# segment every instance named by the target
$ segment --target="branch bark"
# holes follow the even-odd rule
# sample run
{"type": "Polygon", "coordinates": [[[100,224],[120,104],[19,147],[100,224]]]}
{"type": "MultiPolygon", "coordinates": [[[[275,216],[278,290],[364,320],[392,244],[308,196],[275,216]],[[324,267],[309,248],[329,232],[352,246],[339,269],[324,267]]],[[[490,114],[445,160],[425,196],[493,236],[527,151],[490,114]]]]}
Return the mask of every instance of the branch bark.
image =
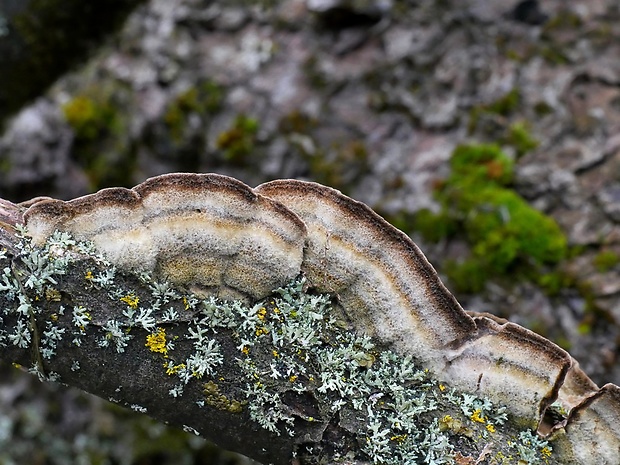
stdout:
{"type": "MultiPolygon", "coordinates": [[[[39,376],[79,388],[169,423],[198,433],[222,446],[266,463],[373,463],[372,455],[383,456],[407,442],[407,432],[390,433],[381,412],[398,413],[396,391],[416,393],[420,400],[415,417],[421,436],[415,439],[429,442],[425,450],[436,460],[425,463],[444,463],[453,453],[476,458],[491,450],[490,442],[500,451],[504,433],[513,437],[517,429],[512,426],[491,438],[488,430],[502,427],[471,407],[470,418],[445,399],[433,406],[446,388],[412,367],[410,360],[381,347],[380,342],[352,335],[349,324],[331,300],[322,300],[297,283],[293,288],[275,294],[258,305],[246,302],[228,305],[171,288],[140,275],[115,271],[111,265],[68,237],[57,235],[41,248],[34,246],[19,232],[25,207],[0,201],[0,245],[4,251],[0,306],[4,309],[0,328],[0,358],[28,367],[39,376]],[[191,357],[208,359],[205,346],[220,348],[202,375],[199,360],[188,373],[191,357]],[[275,331],[289,331],[280,344],[273,344],[275,331]],[[296,311],[314,312],[309,319],[294,315],[296,311]],[[392,394],[381,396],[389,384],[392,394]],[[366,386],[360,380],[364,377],[370,377],[366,386]],[[369,402],[376,411],[370,414],[369,402]]],[[[459,403],[464,399],[453,393],[459,403]]]]}
{"type": "Polygon", "coordinates": [[[215,175],[171,174],[150,180],[134,189],[110,189],[69,203],[40,198],[19,206],[0,199],[0,358],[23,365],[43,379],[71,385],[205,437],[218,444],[268,464],[466,464],[520,461],[531,464],[613,463],[619,438],[612,426],[617,423],[620,389],[610,384],[599,390],[560,348],[524,329],[486,316],[468,317],[445,289],[415,245],[363,205],[321,185],[293,181],[271,183],[254,190],[233,179],[215,175]],[[532,419],[546,413],[555,432],[550,443],[533,431],[532,419]],[[436,339],[452,335],[450,325],[469,324],[475,332],[447,344],[436,339]],[[573,407],[569,413],[550,405],[554,396],[573,407]],[[469,381],[479,369],[478,387],[459,392],[469,381]],[[358,275],[349,287],[341,285],[352,272],[358,275]],[[372,250],[368,238],[382,242],[382,249],[372,250]],[[282,283],[270,293],[265,282],[282,283]],[[96,242],[79,241],[69,231],[96,242]],[[446,322],[446,327],[435,328],[432,321],[446,322]],[[593,435],[605,439],[591,446],[593,435]],[[325,291],[340,285],[338,293],[325,291]]]}

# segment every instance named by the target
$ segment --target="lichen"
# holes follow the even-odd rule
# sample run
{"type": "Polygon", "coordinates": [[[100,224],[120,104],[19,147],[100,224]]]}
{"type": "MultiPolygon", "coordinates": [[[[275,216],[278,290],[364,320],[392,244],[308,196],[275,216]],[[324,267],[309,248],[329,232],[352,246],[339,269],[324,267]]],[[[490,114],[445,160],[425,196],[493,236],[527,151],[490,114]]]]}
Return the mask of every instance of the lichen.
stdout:
{"type": "Polygon", "coordinates": [[[237,401],[239,400],[230,399],[219,391],[219,388],[215,382],[210,381],[204,384],[204,388],[205,402],[209,405],[221,410],[227,411],[231,413],[241,413],[243,410],[243,406],[248,402],[237,401]]]}
{"type": "Polygon", "coordinates": [[[165,356],[167,356],[168,350],[167,345],[165,328],[159,327],[156,332],[147,335],[146,340],[146,347],[152,352],[161,353],[165,356]]]}
{"type": "MultiPolygon", "coordinates": [[[[250,419],[273,434],[295,436],[299,427],[336,418],[349,419],[341,427],[361,445],[357,458],[384,465],[408,463],[442,464],[453,463],[455,453],[466,439],[472,450],[481,450],[490,444],[498,456],[533,464],[546,464],[552,446],[529,430],[523,430],[506,442],[507,410],[485,399],[450,388],[449,383],[437,380],[411,357],[390,350],[368,336],[351,331],[346,319],[334,305],[334,296],[313,293],[303,276],[274,291],[269,298],[249,304],[241,301],[225,301],[212,297],[201,297],[178,289],[145,273],[136,277],[143,285],[138,292],[119,286],[109,263],[95,253],[91,245],[78,242],[65,234],[55,233],[42,248],[34,247],[22,233],[19,258],[27,265],[18,278],[10,267],[5,267],[0,292],[12,305],[3,310],[3,315],[11,315],[13,323],[0,327],[0,343],[29,347],[36,336],[30,317],[46,314],[40,306],[44,299],[32,300],[32,293],[43,296],[47,283],[55,283],[73,267],[86,266],[74,271],[86,284],[105,291],[110,305],[116,304],[119,312],[107,321],[95,323],[89,310],[77,304],[67,313],[61,302],[53,302],[56,319],[47,320],[38,348],[46,360],[53,360],[59,341],[66,337],[79,341],[93,336],[101,350],[113,350],[119,357],[139,355],[126,349],[139,336],[143,342],[131,350],[142,350],[141,357],[156,357],[161,363],[161,375],[176,377],[179,382],[168,392],[171,397],[187,396],[185,387],[208,376],[201,389],[202,399],[193,400],[199,408],[213,408],[236,414],[247,411],[250,419]],[[307,396],[317,405],[308,411],[296,410],[290,402],[290,395],[307,396]],[[24,294],[23,281],[29,282],[30,294],[24,294]],[[60,326],[67,316],[70,326],[60,326]],[[169,337],[168,328],[175,328],[174,335],[169,337]],[[182,322],[186,329],[179,334],[182,322]]],[[[326,453],[318,443],[315,449],[298,448],[297,455],[317,458],[326,453]]],[[[78,360],[73,360],[70,371],[83,371],[78,360]]],[[[140,412],[147,411],[141,404],[129,403],[129,407],[140,412]]],[[[58,379],[58,374],[48,373],[48,377],[58,379]]],[[[9,257],[0,256],[7,265],[9,257]]],[[[114,396],[122,395],[120,387],[114,396]]]]}

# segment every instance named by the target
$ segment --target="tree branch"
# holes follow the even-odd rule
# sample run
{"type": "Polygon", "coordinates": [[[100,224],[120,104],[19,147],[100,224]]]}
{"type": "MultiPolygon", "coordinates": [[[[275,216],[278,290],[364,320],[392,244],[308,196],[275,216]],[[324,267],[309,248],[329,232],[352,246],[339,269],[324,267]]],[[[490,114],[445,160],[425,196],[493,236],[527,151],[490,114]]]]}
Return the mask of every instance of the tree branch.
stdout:
{"type": "Polygon", "coordinates": [[[265,185],[255,191],[237,181],[216,175],[169,175],[148,181],[132,190],[113,189],[67,203],[42,198],[23,206],[0,200],[0,358],[21,364],[42,378],[71,385],[185,429],[265,463],[391,464],[502,463],[502,458],[530,463],[612,463],[619,441],[614,425],[620,405],[617,387],[609,385],[599,390],[561,349],[522,328],[485,316],[468,317],[443,287],[415,245],[364,206],[326,187],[291,180],[265,185]],[[447,342],[439,340],[457,332],[460,324],[474,331],[447,342]],[[297,257],[302,254],[299,267],[286,265],[297,257]],[[479,386],[467,389],[474,374],[479,386]],[[531,426],[551,435],[545,440],[531,426]]]}

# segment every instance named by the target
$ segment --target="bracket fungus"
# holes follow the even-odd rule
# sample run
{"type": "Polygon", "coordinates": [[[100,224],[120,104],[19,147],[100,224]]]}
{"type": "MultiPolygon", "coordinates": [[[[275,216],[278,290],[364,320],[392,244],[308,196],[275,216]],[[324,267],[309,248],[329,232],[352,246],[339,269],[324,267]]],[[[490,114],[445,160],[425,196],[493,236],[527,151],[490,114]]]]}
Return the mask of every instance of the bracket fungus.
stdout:
{"type": "Polygon", "coordinates": [[[341,311],[357,332],[372,336],[383,345],[413,358],[437,378],[455,387],[504,405],[515,418],[545,435],[556,438],[557,463],[602,464],[620,462],[620,387],[609,384],[599,389],[565,350],[528,330],[490,315],[466,313],[440,280],[436,272],[412,240],[366,206],[327,186],[295,180],[271,181],[253,189],[232,178],[211,174],[169,174],[147,180],[133,189],[113,188],[70,201],[39,199],[28,204],[23,220],[34,244],[42,244],[57,230],[67,232],[79,240],[90,241],[116,267],[133,271],[145,271],[201,294],[215,294],[220,298],[253,301],[269,296],[270,292],[302,274],[313,289],[333,296],[341,311]],[[557,401],[568,414],[560,422],[545,422],[546,410],[557,401]]]}
{"type": "Polygon", "coordinates": [[[116,266],[136,271],[151,271],[173,283],[193,287],[205,292],[216,290],[221,297],[249,297],[257,300],[296,277],[302,262],[306,232],[304,223],[288,209],[266,197],[258,195],[249,187],[233,178],[217,175],[188,175],[163,176],[149,180],[133,189],[111,188],[67,202],[50,199],[39,201],[25,213],[25,221],[35,244],[41,244],[57,229],[71,233],[77,240],[89,240],[116,266]]]}

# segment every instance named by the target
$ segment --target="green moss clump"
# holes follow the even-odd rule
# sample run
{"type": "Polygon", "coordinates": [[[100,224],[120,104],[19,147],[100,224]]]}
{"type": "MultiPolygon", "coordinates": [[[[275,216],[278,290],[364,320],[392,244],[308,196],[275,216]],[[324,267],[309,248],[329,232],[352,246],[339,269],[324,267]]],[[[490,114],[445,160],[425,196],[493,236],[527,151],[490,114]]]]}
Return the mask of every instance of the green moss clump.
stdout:
{"type": "Polygon", "coordinates": [[[450,166],[452,173],[444,187],[447,188],[456,182],[465,181],[468,183],[480,183],[486,185],[509,185],[513,180],[514,162],[503,153],[498,145],[491,144],[470,145],[461,145],[456,147],[450,160],[450,166]]]}
{"type": "Polygon", "coordinates": [[[293,111],[283,116],[280,120],[278,126],[281,133],[289,135],[292,134],[308,134],[319,125],[317,119],[299,110],[293,110],[293,111]]]}
{"type": "Polygon", "coordinates": [[[92,190],[113,186],[131,186],[134,182],[132,176],[135,170],[137,155],[134,148],[130,145],[128,136],[126,132],[126,120],[115,100],[117,92],[113,89],[88,88],[66,103],[62,109],[66,120],[73,129],[75,134],[71,156],[84,170],[89,178],[92,190]]]}
{"type": "Polygon", "coordinates": [[[620,263],[620,256],[616,252],[609,250],[603,250],[596,255],[593,260],[593,264],[599,272],[605,272],[609,271],[615,267],[620,263]]]}
{"type": "MultiPolygon", "coordinates": [[[[419,232],[427,240],[436,243],[445,238],[452,236],[457,233],[457,225],[446,211],[442,211],[438,213],[433,212],[428,209],[422,209],[414,215],[412,220],[414,230],[419,232]]],[[[404,231],[411,222],[403,220],[402,225],[394,224],[400,229],[404,231]]]]}
{"type": "Polygon", "coordinates": [[[534,106],[534,111],[538,117],[544,117],[553,113],[554,111],[553,107],[552,107],[547,103],[543,101],[538,101],[534,106]]]}
{"type": "Polygon", "coordinates": [[[561,270],[545,273],[539,274],[536,277],[536,282],[544,291],[548,296],[555,296],[563,289],[576,286],[575,277],[561,270]]]}
{"type": "Polygon", "coordinates": [[[498,114],[503,116],[507,116],[511,113],[516,110],[521,101],[521,97],[520,92],[518,88],[514,88],[503,96],[494,102],[486,106],[485,109],[488,112],[498,114]]]}
{"type": "Polygon", "coordinates": [[[450,281],[454,285],[455,291],[466,293],[478,293],[483,291],[489,278],[489,270],[484,264],[475,259],[468,259],[458,262],[454,260],[447,260],[444,264],[444,270],[450,281]]]}
{"type": "Polygon", "coordinates": [[[359,139],[352,140],[333,142],[328,149],[321,149],[314,153],[305,154],[305,158],[307,162],[312,179],[320,183],[336,187],[344,192],[348,192],[351,187],[362,175],[368,171],[368,151],[363,140],[359,139]]]}
{"type": "Polygon", "coordinates": [[[217,148],[223,151],[224,158],[228,161],[236,163],[243,163],[253,150],[256,141],[256,137],[259,127],[258,121],[241,113],[235,119],[232,126],[227,130],[219,134],[216,143],[217,148]]]}
{"type": "Polygon", "coordinates": [[[190,115],[196,114],[203,116],[215,113],[221,108],[224,97],[224,90],[219,84],[211,80],[206,80],[180,94],[169,104],[164,117],[164,121],[171,135],[172,139],[176,142],[181,142],[184,138],[184,130],[186,122],[190,115]]]}
{"type": "Polygon", "coordinates": [[[66,120],[74,130],[78,140],[85,141],[91,141],[103,137],[113,130],[117,123],[118,118],[118,114],[115,108],[108,102],[99,100],[86,95],[78,95],[64,105],[62,109],[66,120]]]}
{"type": "Polygon", "coordinates": [[[482,117],[486,114],[495,115],[506,117],[510,116],[519,106],[521,102],[521,94],[518,88],[514,88],[496,100],[490,103],[473,107],[470,112],[470,119],[468,125],[468,131],[471,135],[476,130],[482,117]]]}
{"type": "Polygon", "coordinates": [[[416,217],[415,224],[427,240],[437,241],[443,237],[459,234],[465,237],[471,248],[471,258],[459,263],[453,262],[446,267],[446,272],[459,291],[478,292],[489,277],[505,275],[514,271],[523,265],[542,271],[545,265],[558,263],[567,256],[568,251],[566,238],[554,220],[533,208],[510,187],[513,177],[513,162],[495,145],[463,145],[456,148],[450,161],[451,173],[447,180],[439,187],[436,196],[441,205],[441,212],[420,211],[416,217]]]}
{"type": "Polygon", "coordinates": [[[505,139],[506,144],[515,148],[517,157],[521,157],[526,153],[538,147],[539,143],[532,135],[528,126],[525,122],[516,122],[509,127],[505,139]]]}

